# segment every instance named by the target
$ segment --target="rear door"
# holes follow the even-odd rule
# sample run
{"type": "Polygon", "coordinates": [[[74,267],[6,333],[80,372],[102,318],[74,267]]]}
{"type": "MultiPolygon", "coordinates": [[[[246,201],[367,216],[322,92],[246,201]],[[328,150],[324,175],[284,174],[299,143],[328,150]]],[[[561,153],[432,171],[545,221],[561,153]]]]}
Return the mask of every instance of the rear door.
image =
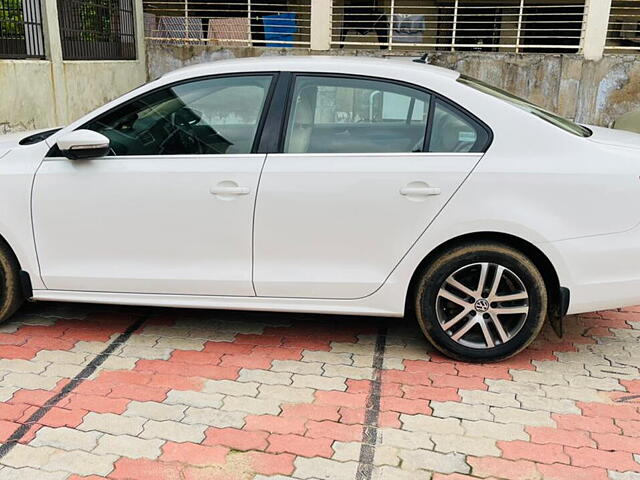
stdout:
{"type": "Polygon", "coordinates": [[[368,296],[381,286],[390,273],[476,165],[488,143],[489,133],[467,114],[421,89],[401,84],[362,77],[299,74],[294,76],[282,152],[268,155],[260,181],[254,227],[254,285],[258,296],[344,299],[368,296]]]}

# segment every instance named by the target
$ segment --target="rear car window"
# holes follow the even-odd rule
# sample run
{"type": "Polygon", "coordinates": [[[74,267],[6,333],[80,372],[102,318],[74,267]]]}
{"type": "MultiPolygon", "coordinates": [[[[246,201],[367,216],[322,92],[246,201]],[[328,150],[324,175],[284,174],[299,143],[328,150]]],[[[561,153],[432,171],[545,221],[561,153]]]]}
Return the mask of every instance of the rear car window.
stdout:
{"type": "Polygon", "coordinates": [[[583,137],[589,137],[593,133],[589,129],[570,120],[553,113],[508,92],[476,79],[463,75],[458,78],[459,82],[481,92],[510,103],[518,108],[538,117],[572,134],[583,137]]]}

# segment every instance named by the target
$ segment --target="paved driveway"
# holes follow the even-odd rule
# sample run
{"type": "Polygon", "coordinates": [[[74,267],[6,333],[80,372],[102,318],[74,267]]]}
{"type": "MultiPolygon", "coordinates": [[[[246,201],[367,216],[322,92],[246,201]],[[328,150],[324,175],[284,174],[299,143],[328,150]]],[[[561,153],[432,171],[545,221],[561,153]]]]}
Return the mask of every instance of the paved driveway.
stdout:
{"type": "Polygon", "coordinates": [[[640,468],[640,307],[568,318],[566,336],[560,340],[548,329],[531,348],[510,361],[484,366],[454,362],[432,352],[414,325],[395,319],[129,308],[79,305],[39,304],[28,306],[15,320],[0,329],[0,479],[77,479],[81,478],[218,480],[351,479],[459,479],[469,478],[638,480],[640,468]]]}

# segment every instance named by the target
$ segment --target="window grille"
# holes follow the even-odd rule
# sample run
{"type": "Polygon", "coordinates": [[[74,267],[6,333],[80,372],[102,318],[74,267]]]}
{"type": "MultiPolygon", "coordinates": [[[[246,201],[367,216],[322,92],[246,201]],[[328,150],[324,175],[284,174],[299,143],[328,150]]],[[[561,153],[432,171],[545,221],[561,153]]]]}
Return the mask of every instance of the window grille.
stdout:
{"type": "Polygon", "coordinates": [[[606,51],[617,50],[640,50],[640,0],[634,0],[618,1],[614,0],[612,4],[608,27],[607,38],[605,49],[606,51]]]}
{"type": "Polygon", "coordinates": [[[584,27],[584,0],[566,0],[561,3],[540,0],[335,0],[332,15],[332,45],[339,47],[377,47],[385,49],[422,49],[521,52],[549,51],[564,52],[577,52],[581,45],[584,27]]]}
{"type": "Polygon", "coordinates": [[[134,0],[58,0],[58,12],[63,58],[67,60],[131,60],[136,59],[134,0]]]}
{"type": "Polygon", "coordinates": [[[42,18],[42,8],[40,0],[0,0],[0,58],[45,58],[42,18]]]}
{"type": "MultiPolygon", "coordinates": [[[[144,0],[145,22],[145,37],[153,43],[172,44],[235,46],[262,46],[282,48],[310,46],[311,0],[160,0],[156,1],[144,0]]],[[[326,8],[330,7],[329,0],[326,8]]]]}

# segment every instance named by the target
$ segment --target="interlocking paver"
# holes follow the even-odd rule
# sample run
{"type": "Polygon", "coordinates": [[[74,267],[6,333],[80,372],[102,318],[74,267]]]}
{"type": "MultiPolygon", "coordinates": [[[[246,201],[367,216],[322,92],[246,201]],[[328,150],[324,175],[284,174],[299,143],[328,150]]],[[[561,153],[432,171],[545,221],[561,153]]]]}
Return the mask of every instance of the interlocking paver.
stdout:
{"type": "Polygon", "coordinates": [[[345,391],[347,387],[345,378],[337,377],[327,377],[319,375],[308,375],[294,374],[292,378],[293,381],[292,386],[298,388],[305,388],[309,387],[318,390],[330,390],[345,391]]]}
{"type": "Polygon", "coordinates": [[[43,427],[37,431],[35,438],[30,444],[32,446],[46,446],[53,447],[65,450],[80,450],[91,451],[97,446],[98,439],[102,436],[102,432],[92,431],[83,431],[66,427],[55,428],[47,427],[43,427]]]}
{"type": "Polygon", "coordinates": [[[94,454],[101,455],[112,455],[123,456],[129,458],[142,458],[155,459],[159,457],[161,453],[160,447],[166,442],[164,440],[155,438],[150,439],[140,438],[124,435],[115,436],[110,434],[104,434],[98,441],[98,445],[93,451],[94,454]]]}
{"type": "Polygon", "coordinates": [[[154,402],[145,402],[132,401],[128,405],[124,415],[126,416],[139,417],[162,421],[163,420],[180,420],[184,417],[184,413],[187,407],[184,405],[170,405],[154,402]]]}
{"type": "Polygon", "coordinates": [[[249,413],[242,411],[225,411],[213,408],[206,408],[188,407],[185,412],[182,422],[188,424],[203,424],[221,428],[230,427],[241,428],[245,422],[245,418],[249,413]]]}
{"type": "MultiPolygon", "coordinates": [[[[640,465],[640,408],[634,398],[640,393],[640,356],[637,347],[639,321],[627,322],[626,317],[640,319],[640,309],[567,318],[565,338],[559,339],[546,327],[532,348],[507,361],[488,365],[472,365],[446,359],[433,352],[412,322],[335,317],[325,317],[323,321],[302,319],[299,315],[167,310],[157,309],[127,343],[117,347],[101,366],[41,418],[0,462],[0,479],[78,480],[89,474],[116,480],[158,478],[188,480],[219,479],[296,480],[329,478],[356,480],[356,471],[371,469],[371,480],[460,480],[464,478],[636,480],[640,465]],[[387,334],[380,383],[374,385],[373,356],[378,339],[376,322],[386,322],[387,334]]],[[[133,322],[133,309],[115,307],[28,305],[29,312],[0,327],[0,404],[0,443],[5,439],[133,322]]]]}
{"type": "Polygon", "coordinates": [[[167,397],[163,403],[173,405],[183,405],[197,407],[202,407],[217,408],[221,406],[224,395],[219,393],[207,393],[191,391],[173,390],[168,392],[167,397]]]}
{"type": "Polygon", "coordinates": [[[413,450],[400,450],[399,454],[403,462],[403,467],[412,470],[426,470],[431,472],[450,473],[467,473],[471,470],[469,466],[465,461],[465,456],[457,453],[442,453],[420,449],[413,450]]]}
{"type": "Polygon", "coordinates": [[[94,431],[112,434],[113,435],[130,435],[137,436],[143,429],[143,425],[147,420],[146,418],[118,415],[111,413],[101,413],[89,412],[83,419],[81,424],[77,428],[83,431],[94,431]]]}
{"type": "Polygon", "coordinates": [[[163,439],[181,443],[185,442],[200,443],[205,437],[204,433],[208,426],[195,424],[185,424],[178,422],[168,420],[164,421],[149,420],[144,424],[144,428],[138,437],[146,439],[163,439]]]}

